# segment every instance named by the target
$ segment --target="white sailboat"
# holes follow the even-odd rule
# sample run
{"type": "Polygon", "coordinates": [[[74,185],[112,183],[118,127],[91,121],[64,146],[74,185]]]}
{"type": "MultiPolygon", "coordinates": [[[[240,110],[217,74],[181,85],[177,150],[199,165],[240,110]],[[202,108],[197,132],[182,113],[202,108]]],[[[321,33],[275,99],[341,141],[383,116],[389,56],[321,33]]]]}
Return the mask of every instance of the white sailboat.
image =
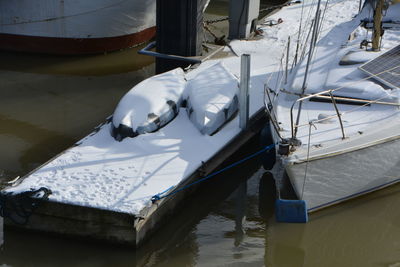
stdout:
{"type": "MultiPolygon", "coordinates": [[[[372,4],[366,3],[362,11],[351,21],[336,26],[324,38],[317,42],[313,37],[311,41],[317,44],[309,50],[309,56],[294,67],[285,85],[277,89],[271,99],[273,108],[271,112],[274,142],[279,143],[278,156],[289,178],[298,198],[305,201],[308,213],[369,192],[400,182],[400,90],[399,85],[400,63],[400,32],[393,28],[386,28],[382,38],[381,48],[379,52],[371,51],[370,46],[365,49],[370,32],[359,24],[373,13],[372,4]]],[[[400,4],[392,4],[385,13],[386,19],[400,17],[400,4]]],[[[317,13],[314,29],[316,35],[320,26],[317,13]]]]}

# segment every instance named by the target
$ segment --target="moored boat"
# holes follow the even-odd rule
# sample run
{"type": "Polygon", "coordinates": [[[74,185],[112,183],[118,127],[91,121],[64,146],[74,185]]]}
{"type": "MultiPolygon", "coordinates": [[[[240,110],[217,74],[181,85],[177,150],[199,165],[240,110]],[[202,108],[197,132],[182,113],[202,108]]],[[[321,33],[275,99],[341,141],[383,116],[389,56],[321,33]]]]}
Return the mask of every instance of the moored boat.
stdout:
{"type": "MultiPolygon", "coordinates": [[[[351,21],[338,25],[309,51],[313,60],[311,64],[305,59],[296,66],[283,89],[279,90],[274,102],[275,125],[274,140],[280,143],[279,157],[299,199],[304,200],[307,206],[307,211],[311,212],[382,188],[400,181],[400,112],[400,91],[398,77],[400,69],[400,34],[397,29],[386,29],[383,36],[381,50],[378,52],[364,46],[369,37],[368,30],[359,25],[371,12],[372,4],[367,3],[361,13],[351,21]]],[[[400,4],[393,4],[386,13],[387,16],[400,15],[400,4]]]]}
{"type": "Polygon", "coordinates": [[[18,51],[60,54],[77,54],[100,53],[130,47],[147,41],[155,36],[155,23],[156,1],[152,0],[141,1],[113,0],[85,1],[57,0],[46,0],[32,1],[25,0],[21,1],[0,1],[0,49],[18,51]]]}

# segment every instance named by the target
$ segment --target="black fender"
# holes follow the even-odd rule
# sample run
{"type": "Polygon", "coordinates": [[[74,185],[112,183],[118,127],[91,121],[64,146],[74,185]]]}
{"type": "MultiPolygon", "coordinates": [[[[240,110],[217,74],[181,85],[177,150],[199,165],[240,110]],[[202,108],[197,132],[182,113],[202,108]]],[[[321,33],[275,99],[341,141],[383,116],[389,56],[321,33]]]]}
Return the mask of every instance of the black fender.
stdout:
{"type": "MultiPolygon", "coordinates": [[[[266,151],[261,154],[261,158],[262,164],[265,170],[271,170],[273,167],[276,161],[276,152],[275,148],[273,148],[266,151]]],[[[264,126],[260,133],[260,144],[263,148],[264,147],[268,146],[274,143],[270,126],[270,124],[269,123],[264,126]]]]}

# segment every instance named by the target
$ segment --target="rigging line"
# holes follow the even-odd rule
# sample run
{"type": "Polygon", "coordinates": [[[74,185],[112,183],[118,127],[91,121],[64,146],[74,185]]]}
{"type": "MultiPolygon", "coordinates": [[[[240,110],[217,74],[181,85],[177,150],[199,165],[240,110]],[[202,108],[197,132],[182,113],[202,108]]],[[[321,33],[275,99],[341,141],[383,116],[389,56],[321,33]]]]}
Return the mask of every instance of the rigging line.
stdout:
{"type": "Polygon", "coordinates": [[[286,53],[286,51],[289,45],[289,42],[286,42],[286,44],[282,51],[282,55],[280,61],[279,70],[278,68],[278,73],[283,75],[278,75],[276,82],[275,87],[276,88],[281,88],[282,84],[283,76],[284,78],[283,71],[283,60],[285,57],[286,53]]]}
{"type": "MultiPolygon", "coordinates": [[[[302,52],[301,60],[299,61],[303,60],[303,59],[307,50],[307,46],[308,40],[310,33],[310,31],[308,31],[307,37],[304,43],[300,42],[302,43],[301,49],[300,49],[302,52]]],[[[320,25],[320,29],[316,32],[318,32],[318,35],[316,36],[320,36],[320,32],[322,32],[322,21],[324,21],[326,10],[327,12],[327,7],[329,0],[327,0],[325,4],[324,12],[322,18],[319,23],[320,25]]],[[[340,1],[331,5],[331,7],[340,3],[348,1],[349,0],[342,0],[344,1],[340,1]]],[[[309,13],[309,17],[311,17],[313,9],[310,8],[309,13]]],[[[302,42],[303,40],[306,30],[304,30],[301,38],[302,42]]],[[[312,23],[311,26],[312,28],[312,23]]],[[[314,5],[314,2],[313,3],[314,5]]]]}
{"type": "Polygon", "coordinates": [[[192,186],[205,181],[219,174],[239,165],[240,164],[249,160],[265,152],[275,148],[275,144],[271,144],[262,148],[262,149],[248,156],[229,165],[202,178],[175,190],[165,195],[163,195],[175,187],[173,186],[172,186],[164,191],[153,196],[152,195],[151,201],[154,203],[159,200],[171,196],[188,188],[192,186]]]}
{"type": "MultiPolygon", "coordinates": [[[[298,51],[301,50],[302,52],[302,56],[304,56],[303,49],[301,49],[305,46],[302,44],[301,45],[304,36],[306,32],[306,28],[305,26],[303,32],[301,29],[303,18],[304,0],[302,3],[301,19],[300,17],[299,29],[298,31],[291,35],[288,36],[293,37],[296,35],[298,35],[296,48],[296,54],[293,56],[294,60],[293,62],[297,60],[298,51]]],[[[308,14],[307,19],[304,24],[305,25],[309,24],[309,22],[308,22],[310,19],[314,9],[312,8],[311,7],[308,11],[308,14]]],[[[309,34],[310,36],[310,31],[307,31],[308,35],[307,33],[306,43],[308,42],[309,34]]],[[[311,2],[311,6],[313,6],[315,4],[316,0],[313,0],[312,4],[311,2]]],[[[311,28],[313,24],[313,20],[311,20],[311,28]]],[[[293,63],[292,64],[291,68],[293,68],[293,63]]],[[[287,47],[288,46],[285,46],[285,50],[287,47]]]]}
{"type": "Polygon", "coordinates": [[[275,84],[275,88],[279,88],[280,87],[280,81],[279,83],[281,75],[281,73],[283,77],[283,60],[284,54],[282,54],[280,61],[279,67],[278,69],[277,76],[275,84]],[[279,87],[278,86],[279,84],[279,87]]]}
{"type": "Polygon", "coordinates": [[[310,146],[311,134],[311,128],[313,124],[312,122],[309,122],[309,133],[308,140],[307,155],[307,159],[306,163],[304,176],[302,189],[301,200],[303,200],[303,198],[305,186],[307,175],[309,159],[310,146]]]}
{"type": "MultiPolygon", "coordinates": [[[[319,17],[318,20],[318,25],[316,25],[317,28],[313,46],[314,46],[311,57],[312,57],[311,66],[312,69],[314,65],[314,61],[313,59],[314,57],[317,53],[319,46],[317,46],[318,38],[319,38],[321,34],[324,21],[325,15],[329,1],[330,0],[326,0],[324,10],[322,16],[323,17],[319,17]]],[[[321,16],[321,11],[319,11],[320,16],[321,16]]]]}
{"type": "MultiPolygon", "coordinates": [[[[317,32],[317,36],[316,39],[320,37],[320,34],[322,31],[323,26],[326,12],[328,3],[329,3],[329,0],[327,0],[325,4],[324,10],[322,16],[320,23],[319,28],[317,32]]],[[[318,50],[318,47],[315,49],[318,50]]],[[[317,40],[316,41],[317,43],[317,40]]]]}
{"type": "Polygon", "coordinates": [[[269,89],[266,85],[264,88],[264,106],[265,106],[275,131],[278,136],[281,140],[283,139],[280,134],[279,130],[279,126],[277,121],[275,111],[273,108],[273,104],[268,90],[269,89]],[[267,94],[269,100],[271,105],[271,109],[269,109],[269,107],[266,101],[265,95],[267,94]]]}
{"type": "Polygon", "coordinates": [[[279,88],[282,88],[283,80],[284,80],[284,76],[283,73],[284,75],[283,64],[282,67],[280,71],[281,71],[282,75],[280,77],[278,84],[279,84],[279,88]]]}
{"type": "MultiPolygon", "coordinates": [[[[318,4],[314,21],[314,25],[312,29],[313,33],[312,32],[312,37],[310,43],[309,52],[308,54],[307,65],[306,65],[304,77],[301,91],[301,95],[304,95],[307,86],[307,82],[309,67],[314,52],[315,42],[318,27],[319,23],[320,13],[321,12],[319,8],[320,6],[321,0],[318,0],[318,4]]],[[[298,125],[299,123],[302,107],[303,101],[299,102],[298,110],[295,124],[298,125]]],[[[293,139],[296,136],[298,128],[295,128],[293,139]]]]}
{"type": "MultiPolygon", "coordinates": [[[[301,48],[301,53],[300,60],[298,61],[303,61],[304,58],[306,53],[308,41],[311,33],[313,31],[310,29],[308,32],[306,39],[304,43],[301,48]]],[[[311,25],[311,29],[312,28],[315,22],[315,20],[312,20],[311,25]]]]}
{"type": "MultiPolygon", "coordinates": [[[[308,36],[309,35],[309,31],[307,31],[308,26],[309,24],[312,28],[313,18],[312,14],[314,13],[314,8],[309,8],[307,18],[304,24],[302,35],[301,39],[302,47],[306,46],[307,40],[304,43],[303,41],[306,34],[306,32],[308,36]]],[[[312,0],[314,1],[310,4],[313,6],[315,5],[316,0],[312,0]]]]}

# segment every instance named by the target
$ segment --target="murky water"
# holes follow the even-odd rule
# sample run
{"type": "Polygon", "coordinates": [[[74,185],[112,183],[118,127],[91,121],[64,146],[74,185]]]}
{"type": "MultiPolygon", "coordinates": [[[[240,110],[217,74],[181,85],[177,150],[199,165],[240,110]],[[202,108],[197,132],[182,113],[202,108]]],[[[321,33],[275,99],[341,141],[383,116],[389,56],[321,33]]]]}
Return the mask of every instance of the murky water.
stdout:
{"type": "MultiPolygon", "coordinates": [[[[264,172],[257,161],[250,161],[203,184],[191,198],[187,200],[179,213],[174,217],[148,242],[138,250],[104,244],[71,240],[34,233],[28,233],[9,230],[5,231],[5,242],[0,254],[0,266],[225,266],[400,266],[400,212],[396,211],[400,204],[400,184],[375,193],[311,215],[309,224],[279,224],[274,221],[269,189],[269,175],[264,172]]],[[[77,57],[60,57],[0,52],[0,183],[25,174],[80,139],[111,114],[121,96],[138,82],[153,74],[154,64],[152,58],[136,55],[138,47],[104,55],[77,57]]],[[[212,17],[226,14],[222,1],[211,3],[212,17]]],[[[257,147],[256,137],[240,151],[236,158],[241,158],[257,147]]]]}

